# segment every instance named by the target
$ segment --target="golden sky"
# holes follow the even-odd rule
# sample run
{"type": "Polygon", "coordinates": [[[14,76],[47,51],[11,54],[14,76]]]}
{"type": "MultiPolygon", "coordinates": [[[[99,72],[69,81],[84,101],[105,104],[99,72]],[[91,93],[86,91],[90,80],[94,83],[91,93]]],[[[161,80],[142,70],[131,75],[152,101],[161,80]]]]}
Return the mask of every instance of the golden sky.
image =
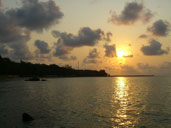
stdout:
{"type": "Polygon", "coordinates": [[[0,12],[0,53],[2,56],[9,57],[13,60],[17,61],[22,59],[23,60],[35,63],[57,64],[61,66],[68,64],[74,68],[78,68],[78,61],[79,63],[79,68],[84,69],[97,69],[95,70],[105,69],[108,73],[113,75],[124,74],[146,74],[171,75],[171,64],[170,43],[171,39],[170,32],[171,15],[170,17],[171,7],[171,0],[165,0],[164,1],[158,0],[101,0],[34,0],[2,0],[2,6],[0,12]]]}

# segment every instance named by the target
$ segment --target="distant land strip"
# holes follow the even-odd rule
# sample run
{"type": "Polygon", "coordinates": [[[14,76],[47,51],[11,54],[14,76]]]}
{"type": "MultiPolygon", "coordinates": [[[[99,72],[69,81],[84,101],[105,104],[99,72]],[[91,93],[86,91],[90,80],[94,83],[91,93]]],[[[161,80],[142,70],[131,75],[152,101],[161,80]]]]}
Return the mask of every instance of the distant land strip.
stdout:
{"type": "Polygon", "coordinates": [[[112,76],[108,76],[111,77],[154,77],[156,75],[110,75],[112,76]]]}
{"type": "Polygon", "coordinates": [[[48,65],[44,64],[33,64],[29,62],[25,62],[21,60],[20,62],[16,62],[12,61],[8,58],[4,58],[0,56],[0,76],[17,76],[15,75],[22,77],[30,77],[34,76],[43,77],[106,77],[110,75],[108,74],[107,74],[105,70],[98,70],[100,71],[94,70],[81,70],[73,69],[70,65],[66,65],[63,67],[61,67],[55,64],[48,65]]]}

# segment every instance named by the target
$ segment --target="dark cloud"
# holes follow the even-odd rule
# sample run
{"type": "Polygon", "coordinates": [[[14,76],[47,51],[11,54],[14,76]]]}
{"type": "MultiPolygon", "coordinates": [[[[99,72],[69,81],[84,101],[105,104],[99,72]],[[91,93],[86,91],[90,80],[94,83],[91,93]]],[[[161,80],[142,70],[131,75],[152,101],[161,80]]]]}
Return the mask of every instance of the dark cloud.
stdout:
{"type": "Polygon", "coordinates": [[[125,58],[133,58],[135,56],[131,55],[126,55],[128,56],[122,56],[125,58]]]}
{"type": "Polygon", "coordinates": [[[20,27],[16,26],[7,14],[2,11],[0,11],[0,45],[6,45],[6,55],[10,56],[13,59],[19,60],[20,59],[26,60],[32,58],[31,56],[32,56],[26,44],[29,39],[30,41],[30,32],[26,30],[21,29],[20,27]]]}
{"type": "Polygon", "coordinates": [[[53,31],[52,33],[54,37],[56,37],[62,41],[62,42],[65,46],[74,47],[90,46],[92,46],[96,45],[99,41],[103,40],[104,34],[104,32],[100,29],[92,30],[92,29],[88,27],[84,27],[79,30],[78,35],[74,35],[69,33],[69,34],[65,32],[62,33],[58,31],[53,31]]]}
{"type": "Polygon", "coordinates": [[[50,0],[46,2],[39,2],[39,0],[23,0],[21,8],[14,9],[7,11],[7,13],[15,23],[19,26],[24,27],[30,30],[42,31],[42,30],[50,27],[50,26],[55,24],[59,22],[59,20],[63,17],[63,13],[61,12],[59,7],[57,6],[53,0],[50,0]]]}
{"type": "Polygon", "coordinates": [[[60,59],[67,61],[70,61],[77,60],[77,57],[75,56],[69,56],[71,57],[65,56],[59,56],[59,60],[60,59]]]}
{"type": "Polygon", "coordinates": [[[143,34],[139,36],[140,39],[144,39],[148,38],[148,35],[144,34],[143,34]]]}
{"type": "Polygon", "coordinates": [[[0,43],[6,43],[17,42],[22,40],[23,41],[29,40],[30,39],[30,35],[29,31],[23,30],[17,26],[13,22],[8,15],[7,15],[1,11],[0,12],[0,43]]]}
{"type": "Polygon", "coordinates": [[[50,52],[50,50],[47,42],[39,40],[36,40],[34,44],[39,50],[41,54],[46,54],[50,52]]]}
{"type": "Polygon", "coordinates": [[[153,13],[148,9],[145,8],[143,4],[144,3],[131,2],[129,3],[127,3],[120,15],[118,15],[114,12],[112,12],[112,14],[109,20],[111,22],[115,24],[124,25],[131,25],[135,23],[136,21],[141,20],[143,22],[147,22],[153,17],[153,13]]]}
{"type": "Polygon", "coordinates": [[[159,42],[155,40],[152,40],[150,41],[148,46],[142,46],[141,51],[142,51],[144,55],[150,56],[159,55],[168,54],[169,52],[169,48],[163,49],[162,48],[162,44],[159,42]]]}
{"type": "Polygon", "coordinates": [[[66,46],[63,44],[63,40],[61,39],[60,38],[57,42],[57,44],[56,42],[54,46],[55,48],[55,52],[53,53],[55,57],[56,56],[57,57],[64,56],[68,55],[73,49],[74,48],[66,46]]]}
{"type": "Polygon", "coordinates": [[[31,60],[33,57],[32,53],[31,53],[26,44],[26,42],[20,42],[16,43],[12,43],[8,46],[12,49],[9,51],[9,56],[10,56],[15,60],[31,60]]]}
{"type": "Polygon", "coordinates": [[[109,31],[106,35],[105,39],[108,43],[109,42],[111,41],[111,37],[114,35],[110,32],[109,31]]]}
{"type": "Polygon", "coordinates": [[[108,57],[116,57],[117,56],[116,51],[116,47],[114,43],[114,45],[110,45],[106,44],[104,45],[105,51],[105,56],[108,57]]]}
{"type": "MultiPolygon", "coordinates": [[[[87,46],[91,47],[96,45],[97,44],[101,41],[109,41],[111,36],[112,36],[112,33],[108,33],[106,34],[100,29],[92,30],[92,29],[88,27],[85,27],[80,29],[77,35],[74,35],[70,33],[56,31],[52,31],[52,35],[59,40],[57,42],[55,45],[55,49],[54,56],[58,57],[62,56],[66,56],[75,48],[86,46],[87,46]]],[[[96,49],[94,49],[89,55],[90,59],[92,57],[94,57],[98,54],[96,49]]]]}
{"type": "Polygon", "coordinates": [[[95,64],[101,62],[97,59],[100,58],[99,55],[99,53],[95,47],[94,49],[89,52],[89,54],[83,61],[84,64],[95,64]]]}
{"type": "Polygon", "coordinates": [[[63,56],[69,54],[70,50],[71,49],[66,48],[63,46],[56,46],[55,53],[54,51],[54,56],[58,57],[63,56]]]}
{"type": "Polygon", "coordinates": [[[142,22],[146,23],[149,22],[154,15],[151,10],[147,9],[144,8],[144,11],[142,17],[142,22]]]}
{"type": "Polygon", "coordinates": [[[158,21],[154,22],[152,26],[147,29],[147,31],[151,32],[153,35],[158,36],[167,36],[170,30],[170,26],[169,22],[165,21],[164,21],[160,19],[161,20],[156,20],[158,21]]]}
{"type": "Polygon", "coordinates": [[[33,56],[29,49],[27,45],[27,43],[30,39],[31,30],[41,31],[42,30],[49,27],[54,24],[59,22],[59,20],[63,15],[60,11],[59,7],[55,4],[53,0],[49,0],[48,2],[40,2],[37,0],[23,0],[22,3],[21,7],[4,11],[2,8],[0,11],[0,40],[1,54],[3,53],[4,54],[8,57],[15,60],[20,60],[20,59],[24,60],[28,60],[33,58],[33,56]]]}
{"type": "Polygon", "coordinates": [[[96,48],[94,48],[94,49],[90,51],[88,56],[86,57],[89,58],[99,58],[99,53],[98,53],[96,48]]]}

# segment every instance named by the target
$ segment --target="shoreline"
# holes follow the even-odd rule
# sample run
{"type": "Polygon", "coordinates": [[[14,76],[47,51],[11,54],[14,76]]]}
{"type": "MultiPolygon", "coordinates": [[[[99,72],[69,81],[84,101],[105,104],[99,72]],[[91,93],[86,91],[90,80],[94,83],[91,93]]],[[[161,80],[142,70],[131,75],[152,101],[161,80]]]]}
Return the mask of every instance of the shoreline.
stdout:
{"type": "MultiPolygon", "coordinates": [[[[54,76],[56,75],[52,76],[51,75],[49,76],[37,76],[40,78],[83,78],[90,77],[88,78],[93,77],[91,78],[100,77],[155,77],[155,75],[118,75],[104,76],[54,76]]],[[[33,76],[26,76],[12,75],[0,75],[0,80],[8,79],[21,78],[29,78],[33,76]]]]}

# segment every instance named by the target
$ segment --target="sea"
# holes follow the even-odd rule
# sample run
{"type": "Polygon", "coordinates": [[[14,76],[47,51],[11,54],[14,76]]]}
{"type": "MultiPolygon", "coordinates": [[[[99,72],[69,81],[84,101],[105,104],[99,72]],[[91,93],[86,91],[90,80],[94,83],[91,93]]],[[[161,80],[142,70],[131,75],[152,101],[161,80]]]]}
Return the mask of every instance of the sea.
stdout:
{"type": "Polygon", "coordinates": [[[171,77],[161,77],[157,76],[155,77],[97,77],[63,78],[46,78],[48,81],[24,81],[24,78],[5,79],[0,81],[0,128],[171,128],[171,77]],[[22,119],[22,113],[27,113],[35,119],[29,122],[24,122],[22,119]]]}

